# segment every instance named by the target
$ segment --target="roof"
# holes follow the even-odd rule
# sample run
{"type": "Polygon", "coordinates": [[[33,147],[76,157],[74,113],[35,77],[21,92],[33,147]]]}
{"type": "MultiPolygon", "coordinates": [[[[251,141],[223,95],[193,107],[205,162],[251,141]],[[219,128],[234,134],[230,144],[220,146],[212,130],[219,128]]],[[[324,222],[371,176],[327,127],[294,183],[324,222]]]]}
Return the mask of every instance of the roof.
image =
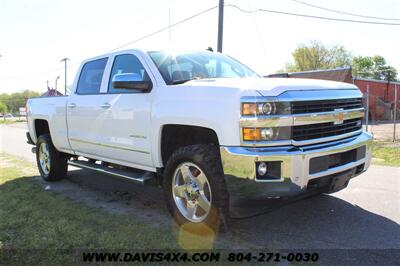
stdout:
{"type": "Polygon", "coordinates": [[[352,74],[351,68],[335,68],[337,69],[318,70],[299,72],[285,73],[268,75],[267,77],[279,77],[300,78],[307,78],[316,79],[327,80],[336,81],[340,82],[353,83],[352,74]]]}
{"type": "MultiPolygon", "coordinates": [[[[363,78],[358,77],[354,78],[354,80],[358,80],[372,82],[383,83],[387,84],[388,82],[387,80],[381,80],[373,79],[363,78]]],[[[393,84],[395,84],[400,85],[400,82],[396,81],[391,81],[388,83],[393,84]]]]}
{"type": "Polygon", "coordinates": [[[57,90],[53,89],[48,89],[45,93],[40,96],[41,97],[50,97],[59,96],[63,96],[63,94],[57,90]]]}

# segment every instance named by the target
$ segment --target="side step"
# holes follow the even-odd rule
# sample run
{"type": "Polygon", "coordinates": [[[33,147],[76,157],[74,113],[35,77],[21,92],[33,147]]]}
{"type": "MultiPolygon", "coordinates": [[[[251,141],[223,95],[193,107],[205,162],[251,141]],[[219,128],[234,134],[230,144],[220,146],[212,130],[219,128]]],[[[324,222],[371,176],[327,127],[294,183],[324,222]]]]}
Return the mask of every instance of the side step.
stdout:
{"type": "Polygon", "coordinates": [[[144,184],[153,183],[156,179],[156,174],[151,172],[140,170],[135,170],[137,171],[123,169],[119,169],[106,166],[87,161],[77,160],[71,160],[67,162],[69,165],[81,168],[93,170],[101,173],[116,176],[122,178],[144,185],[144,184]]]}

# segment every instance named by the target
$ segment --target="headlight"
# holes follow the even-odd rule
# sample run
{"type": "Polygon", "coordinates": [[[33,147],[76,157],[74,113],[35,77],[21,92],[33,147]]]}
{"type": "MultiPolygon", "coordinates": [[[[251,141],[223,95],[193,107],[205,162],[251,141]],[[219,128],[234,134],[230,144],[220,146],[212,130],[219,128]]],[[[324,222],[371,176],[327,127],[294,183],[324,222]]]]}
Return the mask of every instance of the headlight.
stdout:
{"type": "Polygon", "coordinates": [[[242,115],[273,115],[290,114],[291,112],[290,103],[288,102],[263,102],[259,103],[242,103],[242,115]]]}
{"type": "Polygon", "coordinates": [[[261,141],[282,140],[287,140],[291,139],[291,128],[289,127],[270,127],[266,128],[243,128],[243,140],[246,141],[261,141]]]}

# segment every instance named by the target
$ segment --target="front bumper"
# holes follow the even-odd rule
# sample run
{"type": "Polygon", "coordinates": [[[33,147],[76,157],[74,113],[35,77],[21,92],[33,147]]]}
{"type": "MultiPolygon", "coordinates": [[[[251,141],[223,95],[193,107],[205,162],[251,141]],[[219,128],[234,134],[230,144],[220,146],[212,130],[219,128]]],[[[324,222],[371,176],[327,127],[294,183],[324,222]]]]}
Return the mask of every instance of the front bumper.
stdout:
{"type": "Polygon", "coordinates": [[[363,131],[360,135],[338,141],[300,147],[293,146],[275,147],[235,147],[221,146],[220,151],[225,179],[230,197],[236,199],[255,199],[278,198],[290,197],[305,193],[320,187],[315,185],[320,180],[326,180],[320,184],[328,184],[327,179],[346,173],[353,177],[360,174],[369,167],[371,159],[371,151],[372,135],[363,131]],[[359,148],[365,146],[365,153],[362,158],[334,167],[318,172],[310,171],[310,160],[313,158],[342,153],[359,148]],[[281,168],[281,179],[265,180],[257,179],[256,174],[256,162],[276,162],[280,162],[281,168]]]}

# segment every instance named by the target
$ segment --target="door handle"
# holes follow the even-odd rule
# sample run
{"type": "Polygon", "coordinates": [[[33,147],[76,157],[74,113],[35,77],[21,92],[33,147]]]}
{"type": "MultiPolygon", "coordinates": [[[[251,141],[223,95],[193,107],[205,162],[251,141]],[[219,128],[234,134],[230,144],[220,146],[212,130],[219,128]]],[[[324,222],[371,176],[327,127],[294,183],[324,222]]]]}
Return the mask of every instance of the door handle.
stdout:
{"type": "Polygon", "coordinates": [[[76,104],[74,103],[69,103],[68,106],[70,108],[75,108],[76,106],[76,104]]]}
{"type": "Polygon", "coordinates": [[[100,107],[104,109],[107,109],[111,107],[111,104],[107,103],[105,103],[100,106],[100,107]]]}

